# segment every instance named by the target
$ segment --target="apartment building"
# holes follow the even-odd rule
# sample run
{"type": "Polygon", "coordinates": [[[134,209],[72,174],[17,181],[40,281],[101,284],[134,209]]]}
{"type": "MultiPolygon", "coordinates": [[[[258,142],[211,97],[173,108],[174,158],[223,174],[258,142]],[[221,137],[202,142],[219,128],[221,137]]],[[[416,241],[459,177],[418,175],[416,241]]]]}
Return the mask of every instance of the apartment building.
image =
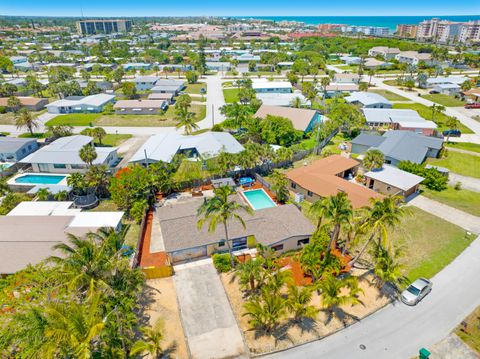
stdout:
{"type": "Polygon", "coordinates": [[[472,43],[480,43],[480,20],[475,20],[477,21],[471,21],[463,24],[460,30],[459,37],[458,35],[458,40],[463,43],[469,42],[472,43]]]}
{"type": "Polygon", "coordinates": [[[480,26],[480,21],[473,21],[465,23],[459,22],[455,22],[433,18],[433,19],[422,21],[418,26],[416,39],[420,41],[430,41],[440,43],[450,43],[459,41],[462,42],[479,42],[480,26]]]}
{"type": "Polygon", "coordinates": [[[132,22],[129,20],[100,20],[85,20],[77,21],[76,24],[77,32],[81,35],[103,34],[107,34],[121,32],[127,32],[131,31],[132,27],[132,22]]]}
{"type": "Polygon", "coordinates": [[[398,24],[396,30],[396,35],[403,38],[415,38],[417,37],[418,25],[408,24],[398,24]]]}

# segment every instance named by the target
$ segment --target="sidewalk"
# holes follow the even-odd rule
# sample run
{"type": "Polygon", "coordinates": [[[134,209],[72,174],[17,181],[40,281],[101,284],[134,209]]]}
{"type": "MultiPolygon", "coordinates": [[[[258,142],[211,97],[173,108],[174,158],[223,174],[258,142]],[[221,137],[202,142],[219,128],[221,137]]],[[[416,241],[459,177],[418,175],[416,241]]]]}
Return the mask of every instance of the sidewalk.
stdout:
{"type": "Polygon", "coordinates": [[[421,209],[445,220],[461,227],[468,231],[476,234],[480,234],[480,218],[459,210],[446,205],[427,198],[423,196],[419,195],[410,201],[408,205],[413,205],[421,209]]]}
{"type": "Polygon", "coordinates": [[[480,192],[480,179],[472,177],[464,176],[451,172],[449,174],[449,184],[454,187],[456,183],[460,182],[461,184],[461,188],[464,189],[476,192],[480,192]]]}

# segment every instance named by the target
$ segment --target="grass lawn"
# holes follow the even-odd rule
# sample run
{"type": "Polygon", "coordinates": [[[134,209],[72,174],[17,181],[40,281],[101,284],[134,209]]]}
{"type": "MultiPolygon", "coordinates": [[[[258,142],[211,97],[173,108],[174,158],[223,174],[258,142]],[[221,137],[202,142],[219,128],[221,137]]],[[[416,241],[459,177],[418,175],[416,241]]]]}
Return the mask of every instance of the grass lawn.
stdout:
{"type": "Polygon", "coordinates": [[[445,145],[447,148],[449,147],[463,150],[480,153],[480,144],[464,142],[449,142],[445,145]]]}
{"type": "Polygon", "coordinates": [[[44,138],[48,137],[48,133],[46,131],[45,133],[39,132],[34,132],[33,135],[29,132],[27,132],[22,134],[21,134],[17,137],[22,138],[44,138]]]}
{"type": "MultiPolygon", "coordinates": [[[[432,110],[428,107],[424,105],[417,103],[397,103],[393,104],[393,109],[411,109],[417,111],[419,114],[421,116],[427,120],[431,120],[432,110]]],[[[438,126],[438,131],[443,131],[449,129],[445,124],[447,120],[447,116],[442,113],[435,113],[434,121],[438,126]]],[[[459,122],[459,130],[465,134],[470,134],[474,132],[459,122]]]]}
{"type": "Polygon", "coordinates": [[[101,200],[98,206],[88,211],[97,212],[105,212],[118,211],[118,208],[116,204],[112,200],[106,199],[108,200],[101,200]]]}
{"type": "Polygon", "coordinates": [[[399,95],[387,90],[379,89],[369,89],[369,92],[375,93],[380,95],[386,98],[387,100],[392,101],[410,101],[409,99],[399,95]]]}
{"type": "Polygon", "coordinates": [[[349,65],[343,64],[345,65],[336,65],[336,67],[342,70],[348,71],[352,71],[356,72],[358,69],[358,65],[349,65]]]}
{"type": "Polygon", "coordinates": [[[467,323],[465,329],[460,323],[455,330],[455,334],[464,341],[467,345],[478,353],[480,353],[480,307],[477,307],[463,322],[467,323]]]}
{"type": "Polygon", "coordinates": [[[403,245],[405,253],[402,258],[403,266],[403,272],[411,281],[421,276],[430,278],[440,271],[453,260],[475,239],[474,235],[468,236],[465,230],[453,224],[412,206],[410,207],[411,214],[404,217],[401,224],[392,232],[389,233],[389,239],[395,243],[399,243],[403,245]]]}
{"type": "MultiPolygon", "coordinates": [[[[62,116],[58,116],[47,122],[47,126],[54,125],[89,126],[112,126],[153,127],[167,127],[176,125],[174,110],[175,106],[170,106],[164,115],[119,115],[113,114],[109,115],[95,114],[71,114],[62,116]]],[[[195,113],[197,121],[201,120],[205,117],[206,111],[206,107],[203,105],[196,105],[192,105],[190,110],[195,113]]]]}
{"type": "Polygon", "coordinates": [[[224,89],[223,92],[226,104],[227,103],[233,103],[238,102],[238,96],[239,89],[235,88],[231,88],[233,89],[224,89]]]}
{"type": "Polygon", "coordinates": [[[422,194],[426,197],[430,198],[439,202],[458,209],[476,216],[480,216],[480,193],[464,189],[459,190],[455,190],[453,187],[449,186],[446,190],[438,192],[439,191],[434,191],[424,188],[422,194]]]}
{"type": "Polygon", "coordinates": [[[132,135],[130,134],[107,134],[102,140],[102,144],[106,146],[116,147],[128,139],[132,137],[132,135]]]}
{"type": "Polygon", "coordinates": [[[473,177],[480,178],[480,157],[472,155],[450,151],[446,158],[436,159],[429,158],[427,161],[430,164],[447,168],[453,172],[461,175],[473,177]]]}
{"type": "Polygon", "coordinates": [[[390,79],[392,80],[386,80],[382,82],[385,84],[391,86],[399,86],[396,79],[390,79]]]}
{"type": "Polygon", "coordinates": [[[200,90],[204,87],[206,91],[207,90],[207,86],[206,83],[197,83],[193,84],[187,84],[186,89],[183,91],[189,94],[201,94],[200,90]]]}
{"type": "Polygon", "coordinates": [[[427,95],[423,95],[422,97],[433,102],[440,104],[447,107],[459,107],[464,105],[465,101],[460,100],[452,96],[447,95],[443,94],[429,94],[427,95]]]}

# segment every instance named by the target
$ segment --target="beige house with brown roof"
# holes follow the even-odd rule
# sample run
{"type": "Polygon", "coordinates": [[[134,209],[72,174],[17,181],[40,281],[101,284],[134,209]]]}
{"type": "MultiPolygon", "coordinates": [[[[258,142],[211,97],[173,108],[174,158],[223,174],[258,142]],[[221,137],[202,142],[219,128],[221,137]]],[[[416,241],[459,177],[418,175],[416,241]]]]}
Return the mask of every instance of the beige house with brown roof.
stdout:
{"type": "Polygon", "coordinates": [[[311,109],[295,108],[279,106],[274,106],[262,105],[257,111],[253,117],[264,119],[268,116],[274,116],[283,117],[288,119],[292,122],[294,129],[305,132],[310,132],[314,128],[316,123],[326,120],[318,111],[311,109]]]}
{"type": "MultiPolygon", "coordinates": [[[[27,108],[30,111],[39,111],[43,109],[48,103],[48,99],[44,98],[26,97],[18,97],[16,98],[20,101],[21,107],[27,108]]],[[[0,98],[0,107],[5,107],[9,111],[13,110],[8,106],[8,99],[9,98],[5,97],[4,98],[0,98]]]]}

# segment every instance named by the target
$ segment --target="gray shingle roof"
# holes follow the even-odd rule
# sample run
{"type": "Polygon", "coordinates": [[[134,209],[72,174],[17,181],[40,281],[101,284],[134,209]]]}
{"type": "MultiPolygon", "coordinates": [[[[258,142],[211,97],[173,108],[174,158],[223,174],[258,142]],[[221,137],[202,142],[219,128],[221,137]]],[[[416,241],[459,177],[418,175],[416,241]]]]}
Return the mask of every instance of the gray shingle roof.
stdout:
{"type": "Polygon", "coordinates": [[[35,139],[21,138],[4,137],[0,137],[0,153],[11,153],[15,152],[23,146],[28,143],[35,143],[36,141],[35,139]]]}
{"type": "Polygon", "coordinates": [[[362,133],[350,142],[354,144],[372,147],[378,146],[386,139],[383,137],[378,135],[374,135],[366,133],[362,133]]]}

